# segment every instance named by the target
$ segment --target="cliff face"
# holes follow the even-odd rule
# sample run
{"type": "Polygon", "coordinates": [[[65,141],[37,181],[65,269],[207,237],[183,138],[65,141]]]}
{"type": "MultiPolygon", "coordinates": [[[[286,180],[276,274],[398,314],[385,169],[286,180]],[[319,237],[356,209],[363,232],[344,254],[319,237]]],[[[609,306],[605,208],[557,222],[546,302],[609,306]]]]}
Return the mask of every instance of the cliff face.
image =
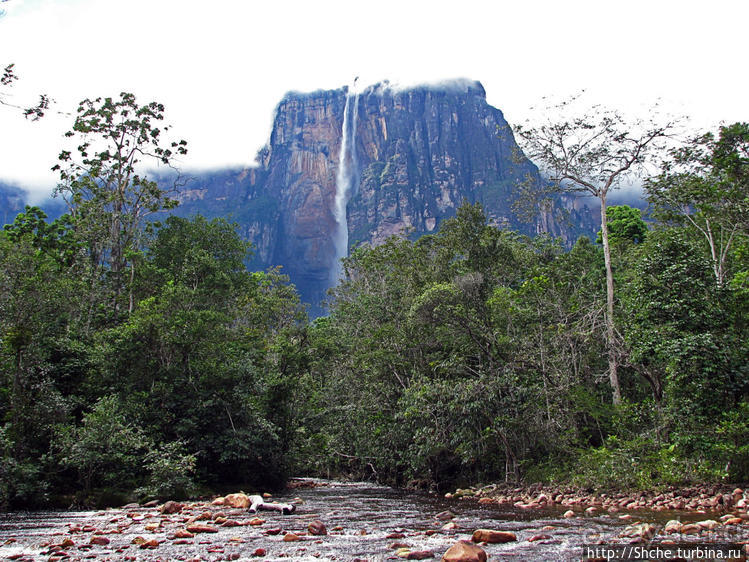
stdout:
{"type": "Polygon", "coordinates": [[[24,210],[27,194],[18,188],[4,183],[0,183],[0,228],[5,224],[13,222],[17,214],[24,210]]]}
{"type": "Polygon", "coordinates": [[[345,113],[348,117],[346,163],[351,185],[345,219],[349,247],[364,242],[377,245],[395,233],[414,237],[437,230],[441,221],[453,215],[463,201],[481,202],[493,223],[532,235],[545,231],[573,242],[579,233],[595,232],[596,212],[565,198],[557,200],[555,210],[539,215],[532,224],[522,222],[510,211],[517,184],[528,175],[539,176],[536,167],[521,155],[519,160],[514,138],[500,110],[487,105],[483,88],[478,82],[455,82],[442,87],[419,87],[402,91],[378,84],[355,95],[344,89],[306,94],[288,93],[278,106],[269,143],[258,154],[258,168],[206,175],[189,184],[183,194],[179,214],[199,212],[209,216],[224,215],[239,223],[242,234],[255,244],[254,268],[281,264],[308,302],[318,303],[335,280],[337,218],[334,210],[337,190],[343,189],[339,175],[345,113]],[[568,223],[555,219],[562,207],[568,212],[568,223]]]}

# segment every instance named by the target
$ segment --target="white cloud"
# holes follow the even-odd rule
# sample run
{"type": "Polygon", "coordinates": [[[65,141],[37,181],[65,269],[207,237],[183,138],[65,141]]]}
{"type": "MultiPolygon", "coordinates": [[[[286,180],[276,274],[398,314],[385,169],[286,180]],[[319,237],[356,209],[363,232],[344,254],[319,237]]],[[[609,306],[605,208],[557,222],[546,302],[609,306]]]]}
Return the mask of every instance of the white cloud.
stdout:
{"type": "MultiPolygon", "coordinates": [[[[692,114],[699,125],[707,126],[721,121],[746,120],[746,75],[736,68],[743,68],[743,24],[749,15],[749,8],[739,3],[719,0],[707,6],[674,1],[578,2],[533,1],[512,3],[465,0],[460,2],[384,0],[374,3],[335,1],[238,2],[231,0],[132,0],[125,2],[85,0],[9,0],[1,5],[8,12],[0,21],[0,65],[14,61],[21,80],[11,89],[15,100],[33,102],[38,92],[46,92],[57,100],[56,109],[72,112],[80,99],[133,91],[141,101],[163,101],[175,133],[189,141],[190,152],[184,164],[193,167],[249,164],[267,138],[273,109],[286,91],[341,87],[360,75],[361,87],[385,79],[405,85],[461,77],[482,81],[489,102],[503,110],[510,121],[524,120],[530,106],[546,94],[569,94],[586,87],[592,98],[612,106],[638,110],[659,98],[676,112],[692,114]]],[[[50,189],[55,177],[49,172],[72,118],[52,115],[37,123],[30,123],[0,107],[0,180],[14,180],[31,189],[50,189]]]]}

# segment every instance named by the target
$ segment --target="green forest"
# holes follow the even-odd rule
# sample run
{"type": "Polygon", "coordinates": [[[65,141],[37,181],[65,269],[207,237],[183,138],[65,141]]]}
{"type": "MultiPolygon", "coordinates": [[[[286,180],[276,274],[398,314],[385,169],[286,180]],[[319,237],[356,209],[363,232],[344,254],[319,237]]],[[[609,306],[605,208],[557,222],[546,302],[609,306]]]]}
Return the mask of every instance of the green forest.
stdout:
{"type": "Polygon", "coordinates": [[[749,123],[727,125],[672,149],[662,167],[645,180],[646,212],[626,206],[609,206],[607,230],[597,242],[584,236],[569,248],[547,236],[531,238],[490,225],[480,205],[465,203],[436,233],[416,239],[392,238],[379,247],[359,246],[344,261],[345,279],[329,293],[329,315],[310,321],[295,289],[279,269],[254,272],[244,266],[253,251],[228,220],[169,216],[178,186],[158,185],[139,170],[153,161],[168,166],[188,150],[186,141],[169,139],[161,104],[138,105],[133,95],[82,101],[58,164],[57,196],[67,204],[68,213],[51,222],[39,208],[29,207],[0,233],[0,507],[11,508],[57,505],[105,505],[145,498],[173,499],[235,487],[279,488],[291,474],[376,480],[391,485],[443,489],[479,482],[563,483],[592,489],[649,489],[686,483],[749,481],[749,123]],[[606,238],[614,287],[613,316],[607,319],[606,238]]]}

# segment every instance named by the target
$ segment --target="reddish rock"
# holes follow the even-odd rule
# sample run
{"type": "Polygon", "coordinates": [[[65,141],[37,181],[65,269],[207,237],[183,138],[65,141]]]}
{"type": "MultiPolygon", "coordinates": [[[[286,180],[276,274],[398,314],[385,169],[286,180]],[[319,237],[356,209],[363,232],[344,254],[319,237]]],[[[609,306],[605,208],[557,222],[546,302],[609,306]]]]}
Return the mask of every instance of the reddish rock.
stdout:
{"type": "Polygon", "coordinates": [[[248,522],[249,525],[254,526],[258,526],[262,525],[266,522],[264,519],[258,518],[254,518],[248,522]]]}
{"type": "Polygon", "coordinates": [[[420,560],[429,559],[434,557],[434,552],[430,551],[412,551],[407,554],[406,559],[409,560],[420,560]]]}
{"type": "Polygon", "coordinates": [[[275,528],[268,529],[264,532],[268,535],[277,535],[281,533],[282,529],[279,527],[273,527],[275,528]]]}
{"type": "Polygon", "coordinates": [[[655,534],[656,530],[654,525],[645,523],[641,523],[643,524],[631,525],[625,528],[619,536],[621,537],[636,538],[640,538],[648,540],[652,538],[655,534]]]}
{"type": "Polygon", "coordinates": [[[174,532],[174,533],[173,537],[176,538],[181,539],[194,538],[195,534],[188,531],[184,529],[179,529],[174,532]]]}
{"type": "Polygon", "coordinates": [[[435,517],[435,518],[442,521],[446,521],[454,518],[455,514],[448,510],[449,511],[445,511],[438,513],[435,517]]]}
{"type": "Polygon", "coordinates": [[[486,553],[482,548],[467,541],[459,541],[450,547],[445,553],[442,558],[442,562],[487,562],[487,557],[486,553]]]}
{"type": "Polygon", "coordinates": [[[396,532],[388,534],[385,538],[388,539],[401,539],[405,538],[405,534],[396,532]]]}
{"type": "Polygon", "coordinates": [[[487,529],[479,529],[474,532],[472,538],[473,542],[500,543],[511,542],[517,540],[515,533],[503,531],[499,531],[487,529]]]}
{"type": "Polygon", "coordinates": [[[406,548],[410,548],[410,546],[408,543],[400,542],[394,542],[389,545],[388,548],[389,549],[393,550],[406,548]]]}
{"type": "Polygon", "coordinates": [[[251,503],[250,498],[246,494],[240,493],[236,493],[234,494],[230,494],[224,497],[224,501],[222,505],[228,506],[234,508],[245,509],[250,507],[251,503]]]}
{"type": "Polygon", "coordinates": [[[186,527],[187,531],[194,533],[218,533],[218,529],[215,527],[203,524],[191,524],[186,527]]]}
{"type": "Polygon", "coordinates": [[[528,539],[528,542],[535,542],[541,540],[547,540],[552,538],[550,535],[542,534],[538,535],[536,535],[528,539]]]}
{"type": "MultiPolygon", "coordinates": [[[[230,519],[227,519],[221,523],[222,528],[223,527],[228,527],[226,528],[239,526],[241,525],[238,521],[230,519]]],[[[217,519],[215,521],[218,523],[217,519]]]]}
{"type": "Polygon", "coordinates": [[[563,515],[564,518],[571,518],[575,517],[575,513],[571,510],[567,510],[563,515]]]}
{"type": "Polygon", "coordinates": [[[314,520],[308,524],[308,532],[312,535],[320,536],[323,535],[327,535],[327,530],[325,526],[320,520],[314,520]]]}
{"type": "Polygon", "coordinates": [[[266,554],[266,550],[262,548],[258,548],[253,552],[252,556],[259,557],[264,557],[266,554]]]}
{"type": "Polygon", "coordinates": [[[172,501],[167,501],[161,506],[160,511],[163,514],[173,514],[181,512],[184,507],[184,504],[178,502],[172,501]]]}
{"type": "Polygon", "coordinates": [[[94,545],[98,545],[102,546],[107,545],[110,543],[110,539],[107,538],[102,536],[94,536],[90,538],[89,544],[94,545]]]}
{"type": "Polygon", "coordinates": [[[737,517],[733,517],[728,519],[722,524],[727,525],[738,525],[742,523],[743,521],[741,518],[737,517]]]}
{"type": "Polygon", "coordinates": [[[160,542],[155,539],[151,539],[147,541],[146,541],[140,545],[141,550],[142,549],[153,549],[158,547],[160,542]]]}
{"type": "Polygon", "coordinates": [[[179,539],[173,541],[172,544],[176,545],[180,545],[193,544],[194,541],[186,539],[179,539]]]}
{"type": "Polygon", "coordinates": [[[286,542],[295,542],[301,540],[299,536],[293,533],[290,532],[285,535],[284,534],[283,541],[286,542]]]}
{"type": "Polygon", "coordinates": [[[212,505],[217,506],[223,506],[225,502],[225,498],[223,497],[218,497],[211,502],[212,505]]]}

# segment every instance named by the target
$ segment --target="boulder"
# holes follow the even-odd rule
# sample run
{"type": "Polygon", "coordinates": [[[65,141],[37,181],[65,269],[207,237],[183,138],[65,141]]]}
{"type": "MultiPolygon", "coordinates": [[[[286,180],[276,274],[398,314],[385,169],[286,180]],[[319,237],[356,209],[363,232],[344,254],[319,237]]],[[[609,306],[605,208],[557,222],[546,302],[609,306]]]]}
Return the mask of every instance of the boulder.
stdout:
{"type": "Polygon", "coordinates": [[[473,542],[500,543],[512,542],[518,540],[515,534],[511,532],[491,530],[489,529],[479,529],[474,532],[472,538],[473,542]]]}
{"type": "Polygon", "coordinates": [[[327,535],[327,530],[325,526],[321,521],[317,520],[312,520],[308,525],[308,531],[310,535],[317,535],[315,536],[327,535]]]}
{"type": "Polygon", "coordinates": [[[467,541],[459,541],[451,546],[445,553],[442,558],[442,562],[487,562],[487,555],[485,551],[478,546],[467,541]]]}
{"type": "Polygon", "coordinates": [[[160,511],[163,514],[173,514],[181,512],[184,507],[184,504],[178,502],[172,501],[167,501],[161,506],[160,511]]]}
{"type": "Polygon", "coordinates": [[[655,535],[656,529],[654,525],[646,523],[631,525],[625,528],[623,532],[619,535],[620,537],[639,538],[649,540],[655,535]]]}
{"type": "Polygon", "coordinates": [[[249,508],[251,504],[250,498],[246,494],[240,493],[233,493],[235,494],[230,494],[224,497],[224,501],[222,505],[234,508],[245,509],[249,508]]]}

